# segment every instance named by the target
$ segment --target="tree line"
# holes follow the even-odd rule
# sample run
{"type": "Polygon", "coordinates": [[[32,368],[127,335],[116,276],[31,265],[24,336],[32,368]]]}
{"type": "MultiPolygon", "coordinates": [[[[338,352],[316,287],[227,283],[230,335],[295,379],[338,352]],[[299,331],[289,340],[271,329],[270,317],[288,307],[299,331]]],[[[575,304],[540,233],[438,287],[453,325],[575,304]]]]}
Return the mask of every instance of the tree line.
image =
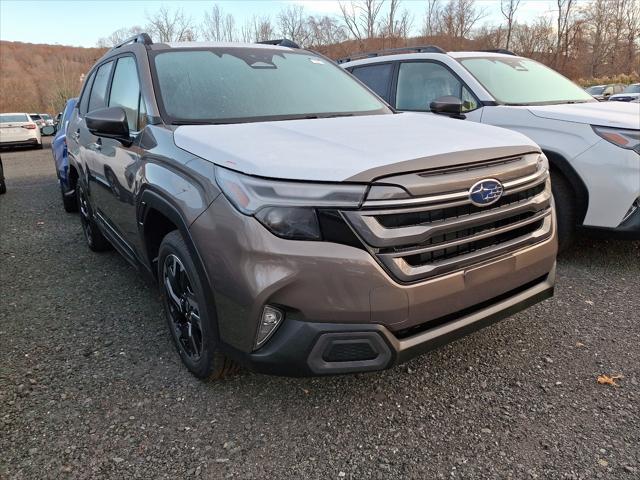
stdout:
{"type": "Polygon", "coordinates": [[[435,44],[447,50],[507,49],[542,62],[584,85],[612,81],[639,81],[640,61],[640,2],[636,0],[555,0],[549,14],[524,21],[519,18],[525,0],[500,0],[500,21],[490,22],[485,3],[474,0],[423,0],[424,14],[417,16],[409,12],[402,0],[352,0],[339,2],[339,13],[335,15],[312,15],[300,4],[287,4],[273,16],[253,15],[241,22],[215,2],[199,19],[186,15],[182,9],[163,7],[147,15],[145,24],[123,28],[98,41],[97,48],[81,48],[47,45],[36,45],[0,41],[0,111],[33,111],[55,113],[63,108],[65,99],[78,94],[82,76],[105,50],[140,32],[146,31],[157,42],[200,40],[253,42],[285,37],[335,59],[358,52],[416,45],[435,44]]]}
{"type": "Polygon", "coordinates": [[[101,47],[112,46],[135,34],[146,31],[158,42],[203,40],[255,42],[278,38],[287,38],[305,47],[317,50],[332,57],[345,56],[355,52],[381,48],[409,46],[424,43],[433,43],[450,50],[467,48],[482,49],[507,49],[519,54],[539,60],[574,79],[612,76],[622,74],[637,75],[640,68],[640,3],[636,0],[591,0],[585,3],[574,0],[555,0],[552,11],[548,14],[522,21],[516,18],[523,5],[523,0],[499,0],[502,22],[489,22],[487,8],[475,0],[423,0],[424,14],[419,19],[407,10],[402,0],[353,0],[339,2],[339,15],[310,15],[302,4],[285,5],[275,16],[254,15],[240,23],[218,4],[213,4],[200,20],[186,15],[183,10],[163,7],[147,16],[147,24],[120,29],[97,43],[101,47]]]}

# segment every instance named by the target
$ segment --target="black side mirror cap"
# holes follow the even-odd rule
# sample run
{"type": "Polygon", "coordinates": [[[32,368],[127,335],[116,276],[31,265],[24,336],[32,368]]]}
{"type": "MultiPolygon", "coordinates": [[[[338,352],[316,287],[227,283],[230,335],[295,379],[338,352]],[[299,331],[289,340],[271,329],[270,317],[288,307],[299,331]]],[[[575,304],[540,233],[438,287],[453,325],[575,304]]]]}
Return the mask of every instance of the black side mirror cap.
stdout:
{"type": "Polygon", "coordinates": [[[98,136],[116,139],[124,144],[130,144],[131,142],[129,129],[125,110],[121,107],[111,107],[96,110],[86,115],[85,119],[87,127],[92,134],[98,136]]]}
{"type": "Polygon", "coordinates": [[[430,109],[432,113],[447,115],[455,118],[464,119],[467,117],[462,114],[463,102],[460,98],[453,96],[443,96],[436,99],[430,103],[430,109]]]}

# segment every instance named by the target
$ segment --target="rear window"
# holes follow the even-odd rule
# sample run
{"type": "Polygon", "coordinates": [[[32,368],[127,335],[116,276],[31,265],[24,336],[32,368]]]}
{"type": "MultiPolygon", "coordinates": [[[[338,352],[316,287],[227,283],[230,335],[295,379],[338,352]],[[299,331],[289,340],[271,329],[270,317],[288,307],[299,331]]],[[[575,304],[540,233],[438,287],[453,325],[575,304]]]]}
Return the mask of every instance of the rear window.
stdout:
{"type": "Polygon", "coordinates": [[[9,115],[7,114],[2,114],[4,115],[0,115],[0,123],[6,123],[23,122],[27,122],[30,120],[29,119],[26,114],[13,114],[9,115]]]}
{"type": "Polygon", "coordinates": [[[30,116],[32,120],[41,120],[41,116],[37,114],[32,114],[28,115],[30,116]]]}

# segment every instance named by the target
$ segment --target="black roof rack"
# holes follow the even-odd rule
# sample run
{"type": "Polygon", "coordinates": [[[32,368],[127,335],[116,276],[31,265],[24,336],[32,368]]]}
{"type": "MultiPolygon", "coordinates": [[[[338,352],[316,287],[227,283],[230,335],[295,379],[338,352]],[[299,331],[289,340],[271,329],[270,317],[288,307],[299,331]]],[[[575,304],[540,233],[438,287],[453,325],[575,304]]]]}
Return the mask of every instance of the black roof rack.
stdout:
{"type": "Polygon", "coordinates": [[[411,46],[381,50],[372,52],[365,52],[357,53],[348,57],[342,58],[337,60],[338,64],[364,58],[370,58],[392,54],[409,53],[439,53],[446,54],[447,52],[441,48],[435,45],[425,45],[423,46],[411,46]]]}
{"type": "Polygon", "coordinates": [[[146,33],[141,33],[127,39],[120,43],[114,46],[112,49],[116,49],[131,43],[141,43],[144,45],[149,45],[153,44],[151,37],[146,33]]]}
{"type": "Polygon", "coordinates": [[[506,49],[502,49],[501,48],[497,49],[493,49],[477,50],[478,52],[497,53],[515,56],[517,56],[516,53],[506,49]]]}
{"type": "Polygon", "coordinates": [[[272,40],[268,40],[256,42],[256,43],[270,45],[286,47],[290,48],[299,49],[301,48],[298,44],[290,40],[286,39],[276,39],[272,40]]]}

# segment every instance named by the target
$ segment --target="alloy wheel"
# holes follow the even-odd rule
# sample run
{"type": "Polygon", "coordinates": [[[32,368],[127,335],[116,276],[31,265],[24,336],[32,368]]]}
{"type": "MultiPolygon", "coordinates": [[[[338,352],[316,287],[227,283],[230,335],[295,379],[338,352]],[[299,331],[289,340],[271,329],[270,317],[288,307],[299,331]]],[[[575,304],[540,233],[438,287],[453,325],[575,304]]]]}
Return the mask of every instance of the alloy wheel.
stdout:
{"type": "Polygon", "coordinates": [[[188,275],[180,259],[175,254],[168,254],[164,261],[163,268],[163,281],[173,334],[183,353],[193,361],[197,361],[201,356],[203,347],[203,338],[199,306],[188,275]]]}

